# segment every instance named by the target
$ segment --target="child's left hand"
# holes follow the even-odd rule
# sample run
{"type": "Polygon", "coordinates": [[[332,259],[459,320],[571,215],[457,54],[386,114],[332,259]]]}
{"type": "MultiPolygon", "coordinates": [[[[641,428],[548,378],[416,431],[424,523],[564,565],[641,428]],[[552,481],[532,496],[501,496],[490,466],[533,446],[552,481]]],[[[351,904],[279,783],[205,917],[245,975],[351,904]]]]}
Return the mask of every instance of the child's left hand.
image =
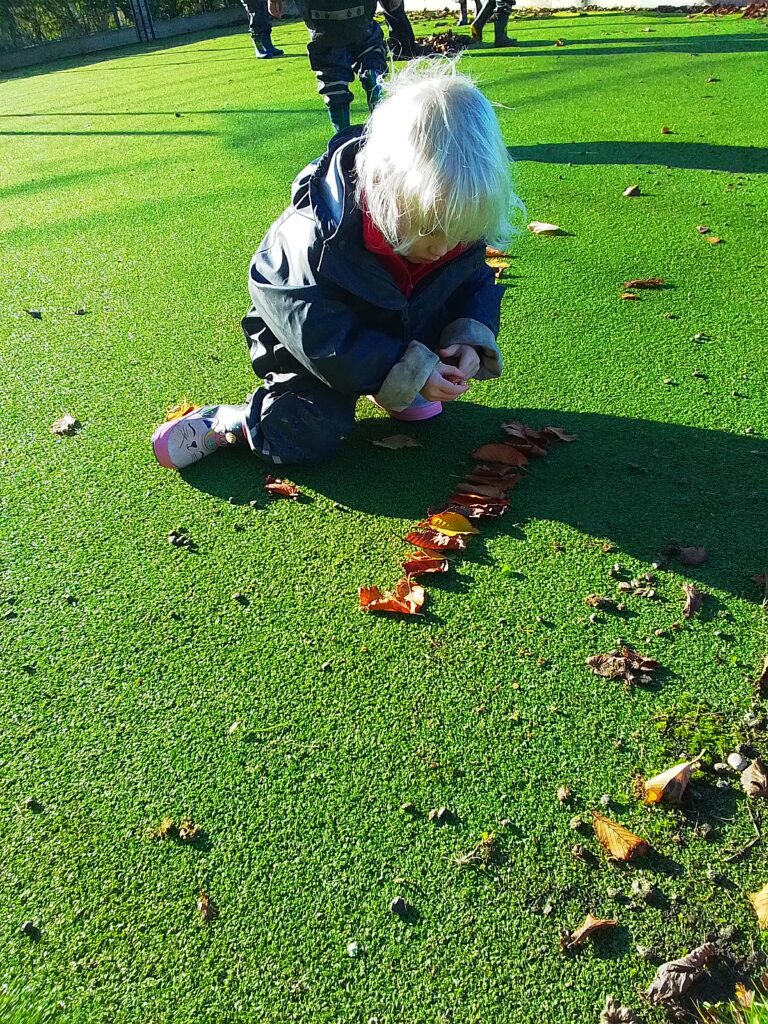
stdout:
{"type": "Polygon", "coordinates": [[[481,362],[477,349],[472,346],[461,344],[454,344],[438,352],[442,360],[456,366],[459,373],[465,381],[476,375],[480,368],[481,362]]]}

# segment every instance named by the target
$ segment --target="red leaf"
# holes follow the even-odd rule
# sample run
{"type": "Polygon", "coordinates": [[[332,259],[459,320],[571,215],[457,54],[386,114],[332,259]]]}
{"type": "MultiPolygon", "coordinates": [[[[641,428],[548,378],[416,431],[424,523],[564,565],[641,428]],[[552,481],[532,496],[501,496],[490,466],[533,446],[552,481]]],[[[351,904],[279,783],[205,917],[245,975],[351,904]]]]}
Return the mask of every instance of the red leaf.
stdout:
{"type": "Polygon", "coordinates": [[[475,460],[495,462],[507,465],[522,467],[526,466],[528,462],[526,455],[521,452],[512,444],[503,443],[485,444],[472,453],[475,460]]]}
{"type": "Polygon", "coordinates": [[[462,535],[448,536],[431,529],[409,531],[405,538],[408,543],[428,551],[461,550],[466,550],[466,540],[462,535]]]}
{"type": "Polygon", "coordinates": [[[407,554],[407,560],[401,564],[406,576],[414,576],[426,574],[444,573],[449,570],[449,563],[447,558],[429,555],[421,551],[414,551],[407,554]]]}
{"type": "Polygon", "coordinates": [[[283,480],[267,474],[265,481],[265,490],[274,497],[282,497],[296,500],[301,495],[298,487],[283,480]]]}
{"type": "Polygon", "coordinates": [[[425,593],[422,587],[406,578],[399,581],[393,593],[387,591],[383,592],[377,587],[359,587],[359,600],[361,608],[368,611],[389,612],[403,614],[418,614],[425,600],[425,593]]]}

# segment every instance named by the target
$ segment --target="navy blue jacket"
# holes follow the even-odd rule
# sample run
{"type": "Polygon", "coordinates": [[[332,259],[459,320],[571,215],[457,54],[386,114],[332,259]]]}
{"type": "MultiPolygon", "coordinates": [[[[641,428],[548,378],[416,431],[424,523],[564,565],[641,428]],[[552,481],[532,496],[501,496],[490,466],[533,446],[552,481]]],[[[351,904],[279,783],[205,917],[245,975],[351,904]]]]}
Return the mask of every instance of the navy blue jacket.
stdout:
{"type": "Polygon", "coordinates": [[[501,359],[496,341],[501,295],[492,270],[485,263],[484,243],[476,244],[420,281],[408,300],[374,254],[365,249],[362,238],[362,214],[355,202],[355,157],[360,147],[362,128],[356,126],[335,136],[324,156],[306,167],[294,181],[291,205],[270,228],[250,266],[249,289],[253,306],[243,321],[254,370],[261,378],[271,374],[311,375],[332,389],[350,396],[376,395],[383,406],[400,411],[412,402],[438,364],[437,349],[459,342],[477,347],[481,358],[480,380],[501,375],[501,359]]]}

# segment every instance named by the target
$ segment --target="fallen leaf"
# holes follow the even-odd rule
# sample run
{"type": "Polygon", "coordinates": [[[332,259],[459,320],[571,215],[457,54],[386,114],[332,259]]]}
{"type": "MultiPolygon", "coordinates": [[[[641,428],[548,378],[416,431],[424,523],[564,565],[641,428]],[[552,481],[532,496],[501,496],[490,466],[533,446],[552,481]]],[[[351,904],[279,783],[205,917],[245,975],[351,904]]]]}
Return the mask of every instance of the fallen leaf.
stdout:
{"type": "Polygon", "coordinates": [[[622,300],[639,300],[640,298],[638,295],[632,292],[624,292],[618,297],[622,300]]]}
{"type": "Polygon", "coordinates": [[[555,40],[554,45],[556,47],[563,47],[567,44],[566,43],[564,39],[558,38],[560,39],[555,40]]]}
{"type": "Polygon", "coordinates": [[[406,576],[415,576],[427,574],[444,573],[449,570],[449,563],[447,558],[427,554],[421,551],[412,551],[406,556],[406,560],[401,564],[406,576]]]}
{"type": "Polygon", "coordinates": [[[182,400],[168,410],[165,416],[165,421],[168,422],[175,420],[201,407],[186,400],[182,400]]]}
{"type": "Polygon", "coordinates": [[[768,883],[759,892],[751,893],[748,896],[757,916],[761,929],[768,929],[768,883]]]}
{"type": "Polygon", "coordinates": [[[587,606],[603,610],[617,610],[617,602],[613,599],[597,593],[586,596],[584,602],[587,606]]]}
{"type": "Polygon", "coordinates": [[[665,135],[672,134],[673,134],[672,129],[664,125],[661,129],[661,134],[665,135]]]}
{"type": "Polygon", "coordinates": [[[457,486],[458,492],[472,493],[492,499],[505,499],[508,488],[504,486],[489,484],[481,480],[473,480],[471,475],[465,480],[460,482],[457,486]]]}
{"type": "Polygon", "coordinates": [[[202,829],[193,821],[189,819],[185,819],[180,822],[178,829],[178,837],[180,841],[192,843],[201,838],[203,834],[202,829]]]}
{"type": "Polygon", "coordinates": [[[563,442],[570,443],[575,441],[579,438],[577,434],[571,434],[558,427],[549,425],[542,428],[541,433],[547,436],[551,436],[563,442]]]}
{"type": "Polygon", "coordinates": [[[651,672],[660,667],[660,663],[641,654],[629,646],[625,646],[607,653],[594,655],[587,659],[587,664],[594,673],[606,678],[622,678],[630,685],[649,685],[652,681],[651,672]]]}
{"type": "Polygon", "coordinates": [[[704,547],[691,546],[680,548],[677,556],[679,561],[682,565],[693,566],[697,566],[704,563],[707,558],[707,549],[704,547]]]}
{"type": "Polygon", "coordinates": [[[419,523],[419,527],[435,530],[448,536],[469,535],[478,535],[480,531],[473,526],[465,516],[455,512],[446,512],[431,515],[425,523],[419,523]]]}
{"type": "Polygon", "coordinates": [[[265,476],[265,490],[274,497],[281,497],[296,500],[300,497],[300,491],[298,487],[288,482],[270,475],[265,476]]]}
{"type": "Polygon", "coordinates": [[[603,1009],[600,1016],[599,1024],[641,1024],[640,1019],[629,1009],[619,1005],[612,995],[608,995],[603,1009]]]}
{"type": "Polygon", "coordinates": [[[506,509],[509,504],[509,499],[505,497],[493,497],[472,491],[467,491],[461,490],[453,493],[449,499],[449,503],[463,505],[471,508],[476,506],[489,507],[497,507],[501,509],[506,509]]]}
{"type": "Polygon", "coordinates": [[[455,857],[453,862],[458,866],[468,866],[478,864],[488,866],[498,861],[501,852],[498,837],[492,833],[485,833],[482,838],[473,849],[466,854],[455,857]]]}
{"type": "Polygon", "coordinates": [[[34,319],[38,320],[42,320],[42,314],[40,310],[34,309],[25,309],[24,311],[34,319]]]}
{"type": "Polygon", "coordinates": [[[624,282],[624,289],[643,289],[647,290],[654,289],[663,288],[665,283],[663,279],[659,278],[649,278],[645,279],[634,279],[624,282]]]}
{"type": "Polygon", "coordinates": [[[739,1006],[745,1009],[750,1009],[753,1005],[756,993],[754,988],[747,988],[743,983],[739,982],[735,986],[735,994],[736,1000],[739,1006]]]}
{"type": "Polygon", "coordinates": [[[565,931],[561,938],[562,947],[568,951],[573,951],[584,945],[586,941],[596,933],[616,927],[619,923],[613,919],[599,919],[591,914],[587,914],[581,926],[575,932],[565,931]]]}
{"type": "Polygon", "coordinates": [[[637,596],[650,599],[657,598],[657,591],[652,587],[645,584],[638,580],[624,581],[619,583],[617,589],[621,592],[633,596],[637,596]]]}
{"type": "Polygon", "coordinates": [[[683,587],[685,598],[683,613],[684,618],[690,619],[696,616],[701,609],[706,593],[700,590],[693,584],[685,583],[683,587]]]}
{"type": "Polygon", "coordinates": [[[551,223],[532,221],[528,226],[529,230],[535,234],[540,235],[558,235],[563,233],[560,227],[551,223]]]}
{"type": "Polygon", "coordinates": [[[764,662],[761,674],[756,681],[756,685],[759,696],[764,697],[768,694],[768,655],[765,655],[764,662]]]}
{"type": "Polygon", "coordinates": [[[519,421],[508,421],[501,424],[502,428],[507,435],[521,441],[528,441],[536,443],[541,443],[546,439],[543,431],[537,430],[526,425],[519,421]]]}
{"type": "Polygon", "coordinates": [[[611,859],[619,861],[631,861],[639,858],[649,851],[649,842],[634,834],[623,826],[615,822],[594,810],[592,814],[594,832],[600,844],[611,859]]]}
{"type": "Polygon", "coordinates": [[[419,447],[423,446],[412,437],[407,435],[393,435],[388,437],[372,441],[373,445],[393,450],[412,447],[419,447]]]}
{"type": "Polygon", "coordinates": [[[496,277],[500,276],[505,270],[509,269],[510,264],[508,261],[495,258],[486,258],[486,265],[487,265],[496,271],[496,277]]]}
{"type": "Polygon", "coordinates": [[[699,225],[696,229],[699,234],[705,235],[710,232],[710,227],[703,225],[699,225]]]}
{"type": "Polygon", "coordinates": [[[450,536],[430,528],[412,530],[406,535],[405,540],[414,546],[428,551],[457,550],[466,550],[466,541],[462,535],[450,536]]]}
{"type": "Polygon", "coordinates": [[[508,254],[500,249],[490,246],[486,246],[485,253],[487,259],[497,259],[506,257],[508,254]]]}
{"type": "Polygon", "coordinates": [[[707,242],[712,245],[717,245],[722,243],[723,239],[717,236],[709,235],[705,238],[707,242]]]}
{"type": "Polygon", "coordinates": [[[511,443],[502,442],[488,444],[481,446],[472,453],[472,457],[479,461],[485,461],[520,467],[526,466],[528,462],[527,456],[521,452],[511,443]]]}
{"type": "Polygon", "coordinates": [[[76,418],[69,414],[65,414],[54,422],[49,428],[51,433],[61,436],[73,434],[79,427],[79,423],[76,418]]]}
{"type": "Polygon", "coordinates": [[[679,960],[671,961],[660,966],[652,983],[647,992],[648,999],[655,1004],[669,1003],[674,1004],[679,1002],[681,998],[704,972],[708,964],[716,957],[717,951],[714,943],[707,943],[695,949],[679,960]]]}
{"type": "Polygon", "coordinates": [[[177,835],[177,829],[174,820],[169,817],[165,817],[161,822],[154,834],[158,838],[163,840],[173,838],[177,835]]]}
{"type": "Polygon", "coordinates": [[[760,758],[755,758],[745,770],[741,774],[741,785],[748,797],[756,798],[759,797],[768,797],[768,775],[766,772],[766,768],[760,758]]]}
{"type": "Polygon", "coordinates": [[[406,578],[398,582],[394,592],[387,591],[383,592],[377,587],[359,587],[359,602],[362,609],[371,612],[387,612],[413,615],[418,614],[423,606],[425,598],[425,590],[419,585],[406,578]]]}
{"type": "Polygon", "coordinates": [[[664,798],[673,804],[679,804],[690,780],[691,774],[700,767],[702,754],[696,759],[678,764],[653,777],[645,782],[643,786],[643,796],[645,804],[657,804],[664,798]]]}
{"type": "Polygon", "coordinates": [[[509,503],[507,499],[496,499],[475,495],[455,494],[441,511],[456,511],[470,519],[479,519],[485,517],[499,517],[506,513],[509,503]],[[471,499],[468,503],[465,499],[471,499]]]}
{"type": "Polygon", "coordinates": [[[216,915],[216,909],[210,898],[206,892],[201,891],[197,901],[197,908],[200,914],[201,920],[204,923],[213,919],[216,915]]]}
{"type": "Polygon", "coordinates": [[[623,197],[636,197],[641,195],[641,188],[637,185],[631,185],[623,191],[623,197]]]}

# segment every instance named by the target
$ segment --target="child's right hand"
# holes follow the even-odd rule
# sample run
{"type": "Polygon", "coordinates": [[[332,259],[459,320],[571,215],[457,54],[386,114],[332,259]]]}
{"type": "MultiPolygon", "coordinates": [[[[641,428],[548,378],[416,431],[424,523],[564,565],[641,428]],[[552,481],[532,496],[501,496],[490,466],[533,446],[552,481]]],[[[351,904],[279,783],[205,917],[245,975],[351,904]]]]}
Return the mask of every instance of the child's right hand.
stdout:
{"type": "Polygon", "coordinates": [[[446,402],[455,400],[468,390],[469,385],[464,378],[458,371],[456,366],[452,366],[441,362],[437,366],[426,382],[420,393],[425,398],[430,401],[446,402]]]}
{"type": "Polygon", "coordinates": [[[269,13],[273,18],[280,19],[283,15],[283,0],[268,0],[268,9],[269,13]]]}

